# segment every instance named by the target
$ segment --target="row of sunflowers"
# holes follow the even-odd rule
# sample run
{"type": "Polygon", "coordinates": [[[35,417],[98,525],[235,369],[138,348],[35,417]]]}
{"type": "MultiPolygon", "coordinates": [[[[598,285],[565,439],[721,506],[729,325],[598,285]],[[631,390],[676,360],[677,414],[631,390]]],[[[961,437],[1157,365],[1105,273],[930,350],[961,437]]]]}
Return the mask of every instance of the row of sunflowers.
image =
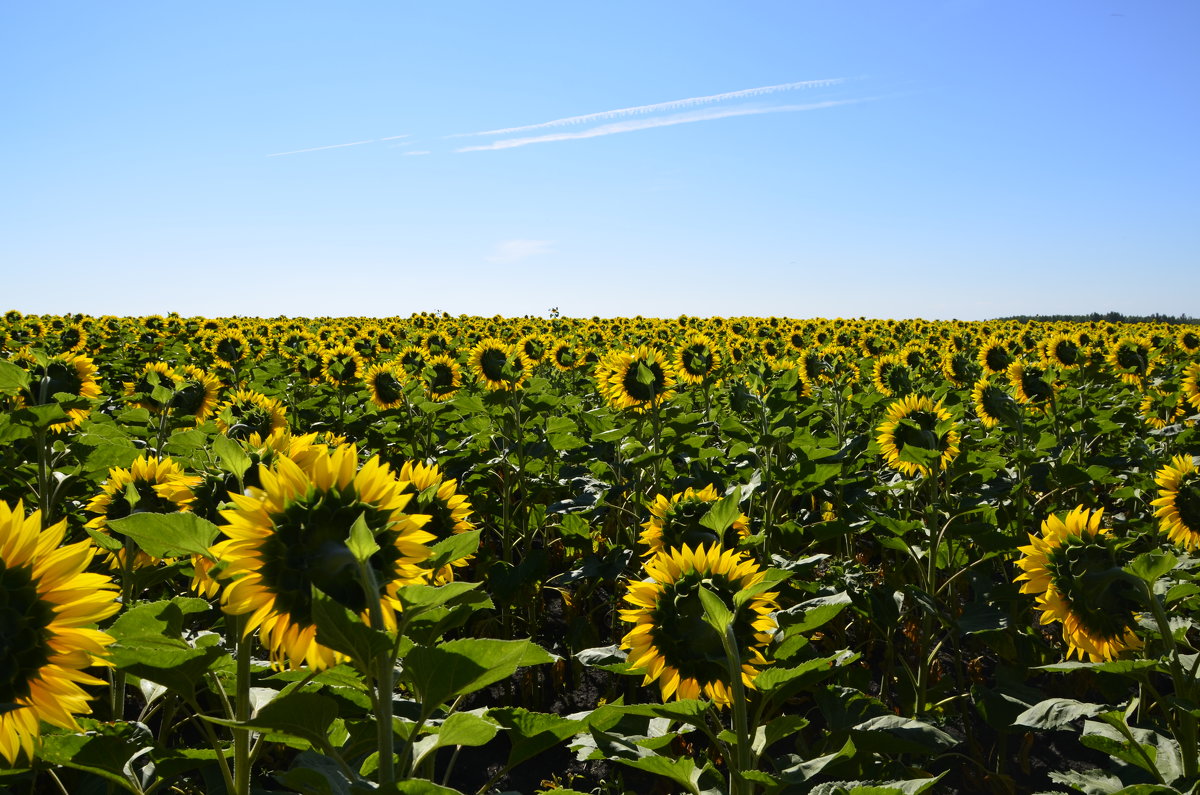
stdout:
{"type": "Polygon", "coordinates": [[[18,792],[571,792],[1178,792],[1200,784],[1200,587],[1193,555],[1200,544],[1200,333],[1191,325],[699,318],[259,318],[27,316],[10,310],[0,322],[0,641],[1,645],[0,784],[18,792]]]}

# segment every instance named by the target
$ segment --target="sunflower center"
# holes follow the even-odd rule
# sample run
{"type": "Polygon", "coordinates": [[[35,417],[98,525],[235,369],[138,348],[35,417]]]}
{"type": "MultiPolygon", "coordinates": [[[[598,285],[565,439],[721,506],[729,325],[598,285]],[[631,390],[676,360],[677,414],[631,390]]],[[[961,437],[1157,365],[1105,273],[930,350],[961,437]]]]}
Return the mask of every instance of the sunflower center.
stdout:
{"type": "Polygon", "coordinates": [[[204,404],[207,393],[203,385],[196,381],[191,381],[177,390],[170,403],[172,409],[184,415],[194,415],[198,413],[204,404]]]}
{"type": "Polygon", "coordinates": [[[443,500],[435,496],[431,499],[423,499],[419,496],[416,502],[417,506],[417,513],[427,514],[432,518],[421,528],[437,537],[437,541],[441,541],[451,536],[455,531],[456,521],[450,508],[443,500]]]}
{"type": "Polygon", "coordinates": [[[398,378],[392,373],[385,371],[378,374],[374,381],[374,387],[377,398],[379,402],[387,404],[398,402],[403,397],[402,386],[398,378]]]}
{"type": "Polygon", "coordinates": [[[936,432],[938,419],[935,414],[925,411],[914,411],[898,423],[895,433],[897,452],[909,445],[931,451],[938,451],[942,449],[942,440],[936,432]]]}
{"type": "Polygon", "coordinates": [[[397,577],[401,554],[394,544],[395,531],[388,530],[391,512],[357,501],[352,494],[344,495],[332,491],[325,493],[314,493],[288,504],[282,513],[273,516],[275,531],[261,545],[262,581],[274,595],[278,612],[288,613],[293,622],[305,626],[313,624],[311,590],[314,586],[348,609],[360,613],[367,609],[366,593],[357,576],[355,559],[347,544],[351,528],[361,514],[381,547],[367,561],[381,587],[397,577]]]}
{"type": "Polygon", "coordinates": [[[1000,346],[993,346],[986,351],[985,358],[986,364],[991,371],[999,371],[1005,369],[1010,362],[1010,358],[1006,351],[1000,346]]]}
{"type": "Polygon", "coordinates": [[[238,440],[244,440],[256,433],[263,437],[267,437],[272,429],[271,413],[257,406],[238,407],[234,406],[234,424],[230,426],[226,433],[231,438],[238,440]]]}
{"type": "Polygon", "coordinates": [[[1075,343],[1068,340],[1061,340],[1055,346],[1054,351],[1054,355],[1057,361],[1064,365],[1069,366],[1076,364],[1079,358],[1079,350],[1075,343]]]}
{"type": "Polygon", "coordinates": [[[666,549],[680,549],[685,545],[695,549],[702,545],[721,544],[722,540],[714,531],[701,525],[700,521],[711,510],[713,503],[697,499],[684,499],[672,506],[662,519],[661,534],[662,545],[666,549]]]}
{"type": "Polygon", "coordinates": [[[173,513],[180,510],[180,506],[170,500],[159,495],[153,488],[155,484],[145,481],[135,481],[127,485],[126,489],[130,487],[135,491],[137,496],[135,504],[131,506],[129,496],[124,489],[115,493],[105,512],[105,520],[114,520],[124,518],[136,513],[173,513]]]}
{"type": "Polygon", "coordinates": [[[427,383],[431,392],[436,395],[447,394],[455,391],[454,380],[454,374],[451,367],[442,363],[436,363],[430,368],[427,383]]]}
{"type": "Polygon", "coordinates": [[[1047,565],[1053,584],[1068,601],[1072,612],[1089,632],[1107,639],[1122,637],[1128,629],[1136,625],[1135,615],[1142,609],[1136,588],[1128,581],[1117,563],[1112,541],[1106,537],[1094,536],[1086,539],[1070,535],[1065,542],[1048,556],[1047,565]]]}
{"type": "Polygon", "coordinates": [[[28,566],[6,567],[5,562],[0,559],[0,703],[10,703],[30,695],[30,682],[48,661],[51,650],[48,643],[50,625],[54,617],[52,605],[40,599],[32,577],[32,568],[28,566]]]}
{"type": "MultiPolygon", "coordinates": [[[[83,382],[74,366],[58,361],[51,361],[45,368],[43,379],[46,385],[45,393],[48,399],[59,393],[67,393],[73,395],[79,395],[83,387],[83,382]]],[[[35,400],[40,396],[34,395],[35,400]]],[[[41,388],[35,387],[35,391],[41,388]]]]}
{"type": "Polygon", "coordinates": [[[634,359],[627,368],[621,381],[624,392],[632,399],[639,402],[649,402],[662,393],[666,383],[665,374],[662,367],[658,362],[641,359],[634,359]]]}
{"type": "Polygon", "coordinates": [[[1117,362],[1120,367],[1138,373],[1143,373],[1147,368],[1147,361],[1138,348],[1130,346],[1124,346],[1118,349],[1116,357],[1117,362]]]}
{"type": "Polygon", "coordinates": [[[699,377],[707,374],[712,370],[714,362],[712,353],[705,345],[695,345],[687,348],[682,360],[684,369],[691,375],[699,377]]]}
{"type": "Polygon", "coordinates": [[[1179,514],[1181,522],[1190,530],[1200,532],[1200,474],[1192,472],[1180,482],[1174,501],[1174,505],[1179,514]]]}

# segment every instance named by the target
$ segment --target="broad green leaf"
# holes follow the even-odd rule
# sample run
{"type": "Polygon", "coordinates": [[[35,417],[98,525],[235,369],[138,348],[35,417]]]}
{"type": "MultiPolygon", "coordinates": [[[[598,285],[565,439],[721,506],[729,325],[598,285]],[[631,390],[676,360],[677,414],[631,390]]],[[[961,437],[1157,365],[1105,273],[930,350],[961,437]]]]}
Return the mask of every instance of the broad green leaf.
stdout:
{"type": "Polygon", "coordinates": [[[475,691],[511,676],[518,667],[554,661],[553,657],[529,640],[504,640],[467,638],[443,643],[435,647],[417,646],[410,650],[404,660],[404,678],[411,683],[422,701],[422,713],[428,718],[443,704],[461,695],[475,691]]]}
{"type": "Polygon", "coordinates": [[[488,715],[496,720],[507,732],[512,747],[505,767],[511,769],[522,762],[540,754],[586,728],[587,720],[567,718],[551,714],[534,712],[518,707],[502,707],[489,710],[488,715]]]}
{"type": "MultiPolygon", "coordinates": [[[[408,779],[397,783],[393,792],[403,795],[463,795],[459,790],[443,786],[424,779],[408,779]]],[[[375,793],[382,790],[374,790],[375,793]]]]}
{"type": "Polygon", "coordinates": [[[777,698],[786,698],[801,690],[808,689],[832,675],[836,670],[857,660],[860,655],[846,651],[821,658],[806,661],[796,666],[788,668],[773,666],[761,672],[755,679],[755,688],[766,697],[777,698]]]}
{"type": "Polygon", "coordinates": [[[387,632],[370,627],[356,614],[317,588],[312,588],[312,615],[316,628],[316,639],[321,644],[349,656],[361,664],[371,664],[378,654],[391,651],[393,642],[387,632]]]}
{"type": "Polygon", "coordinates": [[[699,783],[702,771],[689,756],[675,759],[655,755],[634,759],[627,759],[618,757],[615,761],[628,766],[670,779],[692,795],[700,795],[699,783]]]}
{"type": "Polygon", "coordinates": [[[735,593],[733,599],[735,610],[739,608],[754,597],[766,592],[775,587],[791,576],[791,572],[772,568],[764,571],[762,580],[755,584],[744,588],[735,593]]]}
{"type": "Polygon", "coordinates": [[[1052,698],[1040,702],[1022,713],[1013,721],[1014,725],[1045,730],[1062,729],[1078,718],[1093,717],[1107,709],[1104,705],[1089,703],[1063,698],[1052,698]]]}
{"type": "Polygon", "coordinates": [[[211,522],[191,512],[179,512],[170,514],[148,513],[137,513],[124,518],[109,521],[107,525],[112,531],[127,536],[135,541],[139,547],[149,555],[160,558],[179,557],[194,554],[209,556],[208,549],[220,533],[219,528],[211,522]]]}
{"type": "Polygon", "coordinates": [[[425,568],[438,569],[454,561],[460,560],[474,554],[478,550],[481,533],[480,529],[461,533],[455,533],[444,539],[433,546],[431,557],[421,563],[425,568]]]}
{"type": "Polygon", "coordinates": [[[718,500],[699,521],[703,527],[713,530],[719,536],[732,526],[741,514],[739,502],[739,494],[735,492],[718,500]]]}
{"type": "Polygon", "coordinates": [[[832,595],[813,598],[793,607],[777,612],[776,617],[780,625],[790,632],[810,632],[824,625],[841,613],[852,602],[848,592],[840,592],[832,595]]]}
{"type": "Polygon", "coordinates": [[[359,563],[366,563],[380,548],[373,533],[367,524],[365,513],[361,513],[352,525],[347,542],[347,547],[359,563]]]}
{"type": "Polygon", "coordinates": [[[723,639],[727,628],[731,625],[734,619],[734,614],[718,595],[702,585],[697,591],[705,614],[706,623],[723,639]]]}
{"type": "Polygon", "coordinates": [[[1080,670],[1089,670],[1098,672],[1120,674],[1130,674],[1134,672],[1159,668],[1160,664],[1156,660],[1134,659],[1125,659],[1102,662],[1075,661],[1069,660],[1058,663],[1035,667],[1033,670],[1042,670],[1052,672],[1066,672],[1080,670]]]}
{"type": "Polygon", "coordinates": [[[319,748],[328,745],[327,734],[330,727],[338,716],[337,702],[326,696],[317,693],[303,692],[292,692],[278,698],[264,706],[250,720],[243,722],[200,716],[211,722],[235,728],[247,728],[255,731],[280,733],[304,740],[319,748]]]}
{"type": "Polygon", "coordinates": [[[442,586],[418,584],[400,587],[397,591],[398,598],[406,615],[410,618],[426,610],[465,601],[472,602],[479,596],[487,597],[485,594],[473,593],[482,583],[455,581],[442,586]]]}
{"type": "Polygon", "coordinates": [[[1170,553],[1146,552],[1138,555],[1125,569],[1148,583],[1152,583],[1175,567],[1178,561],[1177,557],[1170,553]]]}
{"type": "Polygon", "coordinates": [[[219,434],[212,441],[212,449],[217,456],[223,468],[241,480],[252,464],[252,460],[243,447],[238,442],[223,434],[219,434]]]}
{"type": "Polygon", "coordinates": [[[9,361],[0,359],[0,394],[15,395],[29,386],[30,376],[25,369],[9,361]]]}
{"type": "Polygon", "coordinates": [[[936,754],[946,751],[959,743],[955,738],[943,731],[927,723],[894,715],[885,715],[870,719],[851,728],[851,734],[858,749],[894,754],[899,753],[936,754]]]}

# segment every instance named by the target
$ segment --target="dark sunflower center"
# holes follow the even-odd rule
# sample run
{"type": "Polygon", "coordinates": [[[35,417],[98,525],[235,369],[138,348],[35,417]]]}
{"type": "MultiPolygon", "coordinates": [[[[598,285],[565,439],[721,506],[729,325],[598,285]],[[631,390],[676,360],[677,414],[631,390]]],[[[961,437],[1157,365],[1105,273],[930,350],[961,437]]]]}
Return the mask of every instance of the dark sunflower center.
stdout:
{"type": "Polygon", "coordinates": [[[245,353],[245,347],[238,339],[226,337],[218,341],[215,347],[215,352],[218,357],[227,362],[236,363],[241,360],[245,353]]]}
{"type": "Polygon", "coordinates": [[[899,395],[904,395],[910,392],[912,388],[910,373],[909,369],[902,365],[898,364],[887,368],[881,373],[881,379],[886,387],[894,394],[899,395]]]}
{"type": "Polygon", "coordinates": [[[971,380],[974,374],[972,370],[970,358],[961,353],[959,353],[950,358],[950,370],[955,381],[961,384],[971,380]]]}
{"type": "Polygon", "coordinates": [[[698,499],[686,499],[678,502],[667,511],[662,520],[661,537],[663,547],[667,549],[680,549],[685,545],[694,549],[699,547],[722,543],[722,538],[712,530],[699,524],[715,504],[698,499]]]}
{"type": "Polygon", "coordinates": [[[110,520],[121,519],[135,513],[173,513],[180,510],[180,506],[170,500],[159,495],[153,488],[153,484],[146,481],[136,481],[114,495],[105,512],[105,519],[110,520]],[[131,486],[137,496],[136,502],[132,506],[127,490],[131,486]]]}
{"type": "Polygon", "coordinates": [[[360,613],[367,608],[366,593],[358,578],[355,559],[347,544],[351,528],[360,515],[364,516],[367,526],[375,533],[380,549],[369,558],[368,562],[382,593],[386,585],[398,576],[400,555],[394,543],[396,532],[389,529],[390,512],[358,501],[352,494],[344,495],[332,491],[324,494],[314,493],[290,503],[281,514],[273,515],[274,531],[261,545],[261,576],[265,587],[274,594],[277,611],[289,614],[291,621],[306,627],[313,623],[311,590],[314,586],[348,609],[360,613]]]}
{"type": "Polygon", "coordinates": [[[995,372],[1005,369],[1012,362],[1006,350],[1000,346],[993,346],[986,351],[985,360],[989,369],[995,372]]]}
{"type": "Polygon", "coordinates": [[[1079,350],[1077,345],[1073,342],[1069,340],[1061,340],[1054,346],[1054,355],[1058,362],[1068,366],[1076,364],[1079,359],[1079,350]]]}
{"type": "Polygon", "coordinates": [[[421,528],[437,537],[437,541],[443,540],[454,534],[456,522],[448,505],[436,495],[427,499],[423,494],[418,497],[416,513],[428,514],[432,519],[421,528]]]}
{"type": "Polygon", "coordinates": [[[1067,599],[1070,611],[1075,614],[1088,632],[1106,639],[1122,637],[1128,629],[1136,625],[1136,615],[1142,607],[1136,587],[1128,581],[1117,562],[1113,542],[1108,538],[1095,536],[1086,539],[1076,536],[1069,536],[1063,545],[1053,550],[1048,557],[1047,566],[1055,586],[1067,599]]]}
{"type": "Polygon", "coordinates": [[[1117,352],[1116,359],[1119,366],[1124,369],[1132,371],[1139,374],[1144,373],[1148,367],[1146,358],[1138,348],[1133,346],[1121,346],[1117,352]]]}
{"type": "Polygon", "coordinates": [[[339,384],[345,384],[354,381],[358,375],[358,365],[354,357],[347,355],[338,355],[330,358],[326,365],[326,372],[330,379],[339,384]]]}
{"type": "Polygon", "coordinates": [[[1200,474],[1193,472],[1184,478],[1180,484],[1174,500],[1174,504],[1182,522],[1192,532],[1200,533],[1200,474]]]}
{"type": "Polygon", "coordinates": [[[899,421],[894,435],[898,452],[909,445],[931,451],[938,451],[943,449],[942,438],[935,432],[938,421],[937,415],[926,411],[914,411],[899,421]]]}
{"type": "MultiPolygon", "coordinates": [[[[74,366],[58,361],[51,361],[45,368],[43,379],[46,385],[45,394],[48,400],[58,393],[67,393],[73,395],[79,395],[83,386],[83,382],[74,366]]],[[[35,390],[40,390],[40,385],[32,385],[35,390]]],[[[34,396],[35,400],[40,398],[39,394],[34,396]]]]}
{"type": "Polygon", "coordinates": [[[683,368],[690,376],[701,377],[708,374],[713,369],[714,361],[712,353],[706,345],[693,345],[686,348],[682,358],[683,368]]]}
{"type": "Polygon", "coordinates": [[[1180,339],[1183,346],[1186,349],[1190,351],[1194,350],[1200,346],[1200,336],[1192,332],[1185,332],[1180,339]]]}
{"type": "Polygon", "coordinates": [[[636,359],[627,367],[622,380],[622,384],[625,394],[634,400],[640,402],[649,402],[662,393],[665,386],[665,374],[659,362],[642,359],[636,359]]]}
{"type": "Polygon", "coordinates": [[[524,342],[522,347],[525,354],[535,361],[539,361],[545,356],[546,350],[545,346],[540,340],[532,339],[524,342]]]}
{"type": "MultiPolygon", "coordinates": [[[[651,612],[652,628],[650,633],[655,648],[668,664],[677,669],[682,677],[694,679],[702,685],[729,680],[722,638],[705,620],[703,607],[698,592],[701,585],[713,592],[729,607],[733,608],[733,595],[738,590],[724,576],[692,571],[683,575],[675,583],[665,584],[657,605],[651,612]]],[[[754,644],[751,611],[743,609],[734,621],[734,631],[742,661],[748,659],[747,649],[754,644]]]]}
{"type": "Polygon", "coordinates": [[[234,406],[233,411],[233,422],[226,433],[231,438],[238,440],[244,440],[256,433],[263,437],[269,436],[272,428],[272,420],[270,412],[257,406],[246,406],[242,407],[234,406]]]}
{"type": "Polygon", "coordinates": [[[30,681],[36,677],[39,669],[48,662],[50,653],[48,628],[53,620],[53,609],[51,604],[40,599],[32,575],[32,568],[28,566],[7,567],[0,559],[0,705],[30,696],[30,681]]]}
{"type": "Polygon", "coordinates": [[[579,358],[576,352],[568,345],[562,345],[554,351],[554,358],[558,365],[565,368],[573,368],[578,362],[579,358]]]}
{"type": "Polygon", "coordinates": [[[504,380],[507,356],[503,350],[489,347],[482,351],[479,357],[479,366],[485,377],[491,381],[500,381],[504,380]]]}
{"type": "Polygon", "coordinates": [[[438,395],[449,393],[455,391],[454,380],[454,375],[451,367],[442,363],[436,363],[429,370],[427,383],[429,388],[432,393],[438,395]]]}
{"type": "Polygon", "coordinates": [[[1040,368],[1027,367],[1021,375],[1021,384],[1022,390],[1029,400],[1033,402],[1043,402],[1049,399],[1053,393],[1049,384],[1043,379],[1044,373],[1040,368]]]}
{"type": "Polygon", "coordinates": [[[402,385],[398,378],[391,372],[383,371],[378,374],[374,381],[374,388],[377,399],[380,403],[388,404],[398,402],[403,397],[402,385]]]}
{"type": "Polygon", "coordinates": [[[186,415],[196,415],[204,405],[207,393],[203,385],[197,381],[189,381],[175,392],[170,404],[171,408],[178,413],[186,415]]]}

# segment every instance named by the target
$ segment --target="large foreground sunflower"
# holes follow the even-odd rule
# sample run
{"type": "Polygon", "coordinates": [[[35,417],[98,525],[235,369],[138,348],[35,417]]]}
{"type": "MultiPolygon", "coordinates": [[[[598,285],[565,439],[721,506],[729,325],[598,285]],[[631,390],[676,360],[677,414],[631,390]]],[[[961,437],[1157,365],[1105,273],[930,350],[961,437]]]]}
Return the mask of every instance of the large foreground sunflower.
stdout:
{"type": "Polygon", "coordinates": [[[1151,504],[1156,507],[1155,514],[1159,519],[1161,529],[1167,533],[1169,539],[1190,551],[1200,548],[1200,472],[1191,456],[1181,455],[1174,457],[1168,465],[1157,471],[1158,496],[1151,504]]]}
{"type": "Polygon", "coordinates": [[[936,457],[937,468],[944,471],[959,452],[960,433],[952,426],[952,416],[940,401],[935,404],[930,398],[913,394],[894,402],[885,411],[885,421],[878,426],[877,442],[888,465],[906,475],[931,475],[934,468],[923,459],[936,457]],[[918,457],[910,447],[922,452],[918,457]]]}
{"type": "Polygon", "coordinates": [[[260,467],[261,488],[248,488],[247,495],[231,494],[235,508],[221,512],[227,523],[221,528],[228,538],[211,549],[215,558],[228,564],[222,577],[232,580],[222,593],[223,610],[234,615],[249,614],[245,633],[257,631],[275,666],[328,668],[345,658],[317,642],[312,597],[314,587],[367,620],[369,609],[366,592],[356,574],[357,564],[348,544],[353,525],[362,517],[380,548],[367,561],[379,589],[384,625],[391,630],[400,606],[396,592],[401,586],[428,581],[428,572],[419,565],[431,554],[427,545],[435,537],[421,529],[430,517],[405,512],[413,493],[377,456],[358,468],[356,447],[352,443],[305,459],[303,464],[281,455],[270,469],[260,467]]]}
{"type": "MultiPolygon", "coordinates": [[[[620,611],[621,619],[634,625],[621,641],[621,648],[628,650],[628,662],[633,673],[644,673],[643,685],[658,681],[663,700],[707,697],[722,707],[732,704],[729,671],[721,636],[707,623],[699,592],[701,587],[711,590],[732,610],[734,593],[762,581],[764,574],[753,561],[715,545],[693,549],[687,546],[657,555],[644,566],[645,581],[631,583],[623,599],[630,607],[620,611]]],[[[775,591],[754,595],[736,614],[734,629],[741,666],[742,683],[751,689],[761,668],[768,664],[762,652],[770,643],[776,623],[771,614],[777,608],[775,591]]]]}
{"type": "Polygon", "coordinates": [[[1061,518],[1053,514],[1042,523],[1040,537],[1029,534],[1031,545],[1019,547],[1022,557],[1017,563],[1022,572],[1015,579],[1022,593],[1035,594],[1043,625],[1062,622],[1068,658],[1074,655],[1095,662],[1109,661],[1125,650],[1140,648],[1143,644],[1134,632],[1141,605],[1133,586],[1122,575],[1115,542],[1108,529],[1100,526],[1102,509],[1091,512],[1079,506],[1061,518]]]}
{"type": "Polygon", "coordinates": [[[0,502],[0,591],[4,598],[0,636],[0,701],[6,708],[0,715],[0,754],[12,765],[22,752],[30,760],[34,754],[42,721],[65,729],[80,730],[74,716],[91,712],[81,685],[103,686],[104,682],[83,671],[90,666],[103,664],[104,648],[115,640],[105,633],[87,627],[117,612],[116,588],[108,577],[85,571],[95,552],[88,540],[62,547],[66,521],[42,530],[40,511],[26,518],[20,500],[13,509],[0,502]]]}

